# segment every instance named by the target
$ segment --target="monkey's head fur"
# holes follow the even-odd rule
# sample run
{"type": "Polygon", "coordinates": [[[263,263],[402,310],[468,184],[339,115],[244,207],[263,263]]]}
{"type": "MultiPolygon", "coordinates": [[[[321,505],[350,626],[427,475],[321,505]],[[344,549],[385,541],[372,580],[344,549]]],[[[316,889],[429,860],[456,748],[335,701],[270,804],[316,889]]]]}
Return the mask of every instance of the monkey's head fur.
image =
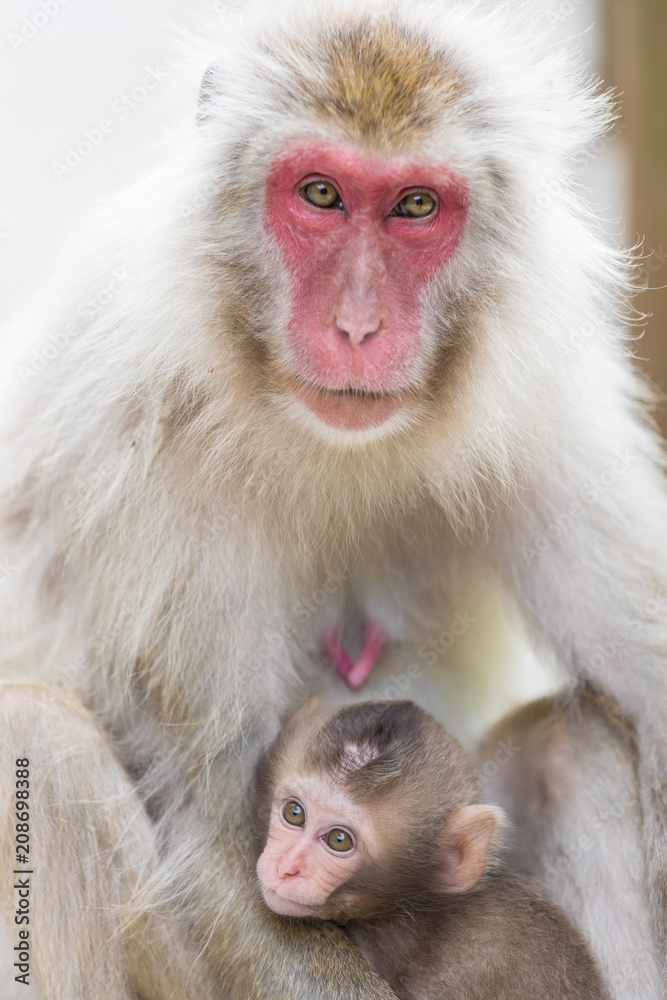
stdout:
{"type": "MultiPolygon", "coordinates": [[[[347,488],[342,506],[357,511],[413,499],[415,490],[434,494],[456,524],[470,523],[470,510],[485,511],[488,494],[509,496],[534,445],[525,438],[526,420],[533,420],[535,397],[554,423],[569,418],[567,402],[554,392],[553,370],[572,364],[564,349],[582,309],[608,321],[618,307],[623,260],[602,243],[586,220],[573,175],[581,150],[613,121],[610,99],[594,90],[562,52],[546,54],[525,27],[481,10],[471,22],[469,5],[363,2],[279,3],[246,5],[227,29],[222,50],[217,37],[200,100],[200,133],[189,142],[189,171],[202,178],[206,195],[181,228],[192,248],[187,279],[207,320],[197,357],[179,358],[202,408],[196,424],[217,419],[227,428],[232,407],[234,433],[254,436],[252,479],[281,490],[280,503],[295,495],[295,508],[321,523],[323,495],[340,494],[341,477],[347,488]],[[409,349],[401,350],[384,332],[390,375],[373,377],[372,365],[339,374],[332,349],[318,367],[310,364],[305,338],[289,337],[301,280],[323,287],[344,281],[338,270],[355,248],[351,234],[333,260],[316,240],[308,255],[323,261],[314,278],[298,254],[296,268],[288,266],[295,231],[288,221],[282,242],[272,227],[267,180],[293,147],[332,145],[362,159],[360,169],[370,174],[378,163],[445,163],[452,185],[459,184],[466,215],[451,249],[415,294],[409,349]],[[363,395],[378,400],[399,392],[402,405],[386,419],[370,420],[363,429],[333,427],[295,400],[295,387],[305,393],[363,395]],[[517,368],[530,391],[517,394],[517,368]],[[559,198],[548,196],[556,183],[559,198]]],[[[405,272],[403,295],[411,293],[417,274],[405,272]]],[[[221,447],[217,421],[210,442],[212,456],[221,447]]],[[[175,251],[182,255],[182,236],[174,231],[175,251]]],[[[382,281],[368,263],[369,282],[382,281]]]]}

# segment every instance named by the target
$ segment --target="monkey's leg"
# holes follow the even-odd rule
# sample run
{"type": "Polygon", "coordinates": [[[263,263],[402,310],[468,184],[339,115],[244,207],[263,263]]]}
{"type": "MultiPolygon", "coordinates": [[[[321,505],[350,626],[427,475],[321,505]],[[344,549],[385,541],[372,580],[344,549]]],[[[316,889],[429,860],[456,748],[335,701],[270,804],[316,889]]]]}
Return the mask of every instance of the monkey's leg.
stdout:
{"type": "Polygon", "coordinates": [[[77,703],[36,686],[0,686],[0,801],[3,910],[9,915],[16,945],[20,927],[12,923],[17,897],[15,869],[30,868],[29,924],[20,925],[30,930],[30,980],[36,982],[47,1000],[158,1000],[213,997],[201,978],[204,974],[182,944],[186,936],[163,902],[159,867],[151,825],[131,783],[90,715],[77,703]],[[16,760],[29,760],[28,810],[30,817],[29,863],[16,864],[16,760]]]}
{"type": "Polygon", "coordinates": [[[649,901],[640,797],[636,773],[637,754],[633,736],[607,700],[587,691],[569,704],[562,698],[547,698],[528,706],[497,725],[479,752],[487,795],[505,809],[515,827],[508,832],[509,853],[513,862],[541,880],[588,937],[615,1000],[658,1000],[662,997],[660,953],[649,901]]]}

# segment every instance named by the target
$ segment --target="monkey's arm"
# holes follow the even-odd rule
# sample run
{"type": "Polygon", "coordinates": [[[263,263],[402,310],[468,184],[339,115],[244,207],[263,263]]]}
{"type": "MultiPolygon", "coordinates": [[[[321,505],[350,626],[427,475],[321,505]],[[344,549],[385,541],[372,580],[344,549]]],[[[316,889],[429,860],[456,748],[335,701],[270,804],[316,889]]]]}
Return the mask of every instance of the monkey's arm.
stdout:
{"type": "Polygon", "coordinates": [[[553,471],[545,471],[508,517],[511,551],[505,547],[499,565],[502,571],[512,568],[510,581],[528,617],[571,675],[587,680],[594,689],[612,698],[636,730],[638,741],[638,772],[651,891],[657,919],[663,926],[667,903],[666,851],[667,817],[667,520],[660,452],[652,434],[629,413],[619,414],[612,438],[581,422],[556,453],[561,456],[553,471]]]}
{"type": "Polygon", "coordinates": [[[39,684],[0,684],[0,862],[0,908],[11,915],[17,906],[17,878],[29,891],[29,904],[22,927],[28,931],[30,977],[28,994],[48,1000],[85,1000],[93,996],[111,1000],[166,1000],[177,996],[183,1000],[216,1000],[219,994],[177,911],[170,893],[169,866],[160,856],[154,827],[136,792],[97,721],[72,694],[61,695],[39,684]],[[17,864],[16,835],[25,830],[26,858],[17,864]],[[29,812],[29,821],[17,828],[17,801],[29,812]],[[17,781],[27,792],[27,798],[17,799],[17,781]]]}
{"type": "Polygon", "coordinates": [[[660,949],[652,922],[645,875],[641,807],[637,792],[636,748],[633,734],[610,701],[583,686],[575,703],[559,694],[525,706],[501,721],[489,735],[478,753],[480,762],[491,759],[500,742],[515,749],[494,775],[486,775],[484,796],[506,808],[511,823],[506,841],[512,864],[538,878],[548,889],[551,896],[568,912],[591,943],[614,1000],[658,1000],[662,997],[660,949]]]}
{"type": "Polygon", "coordinates": [[[397,1000],[394,992],[373,971],[341,929],[330,923],[311,923],[279,917],[269,912],[253,893],[244,892],[237,896],[225,919],[225,927],[219,940],[211,942],[210,960],[214,968],[219,964],[221,981],[228,987],[231,1000],[370,1000],[397,1000]],[[228,965],[225,956],[233,953],[235,958],[233,969],[228,965]]]}

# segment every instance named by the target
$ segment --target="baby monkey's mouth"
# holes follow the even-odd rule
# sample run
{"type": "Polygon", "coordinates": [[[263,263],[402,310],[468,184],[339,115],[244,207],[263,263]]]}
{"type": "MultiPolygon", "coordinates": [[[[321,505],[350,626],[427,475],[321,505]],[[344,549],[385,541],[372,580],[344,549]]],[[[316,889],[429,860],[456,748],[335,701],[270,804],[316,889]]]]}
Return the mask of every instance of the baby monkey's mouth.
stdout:
{"type": "Polygon", "coordinates": [[[310,916],[314,915],[318,909],[318,905],[305,903],[291,898],[264,884],[262,887],[262,894],[266,903],[273,911],[282,915],[291,916],[310,916]]]}

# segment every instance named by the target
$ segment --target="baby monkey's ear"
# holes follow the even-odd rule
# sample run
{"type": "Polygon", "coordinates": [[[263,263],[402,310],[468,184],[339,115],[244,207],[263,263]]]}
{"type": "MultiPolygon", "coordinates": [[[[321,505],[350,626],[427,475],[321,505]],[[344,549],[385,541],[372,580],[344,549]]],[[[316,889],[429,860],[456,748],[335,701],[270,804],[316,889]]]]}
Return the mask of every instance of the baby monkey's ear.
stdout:
{"type": "Polygon", "coordinates": [[[472,888],[479,880],[486,869],[490,844],[495,833],[505,825],[505,819],[501,810],[496,807],[488,805],[470,805],[460,809],[449,818],[443,834],[442,863],[437,888],[444,893],[463,893],[472,888]]]}

